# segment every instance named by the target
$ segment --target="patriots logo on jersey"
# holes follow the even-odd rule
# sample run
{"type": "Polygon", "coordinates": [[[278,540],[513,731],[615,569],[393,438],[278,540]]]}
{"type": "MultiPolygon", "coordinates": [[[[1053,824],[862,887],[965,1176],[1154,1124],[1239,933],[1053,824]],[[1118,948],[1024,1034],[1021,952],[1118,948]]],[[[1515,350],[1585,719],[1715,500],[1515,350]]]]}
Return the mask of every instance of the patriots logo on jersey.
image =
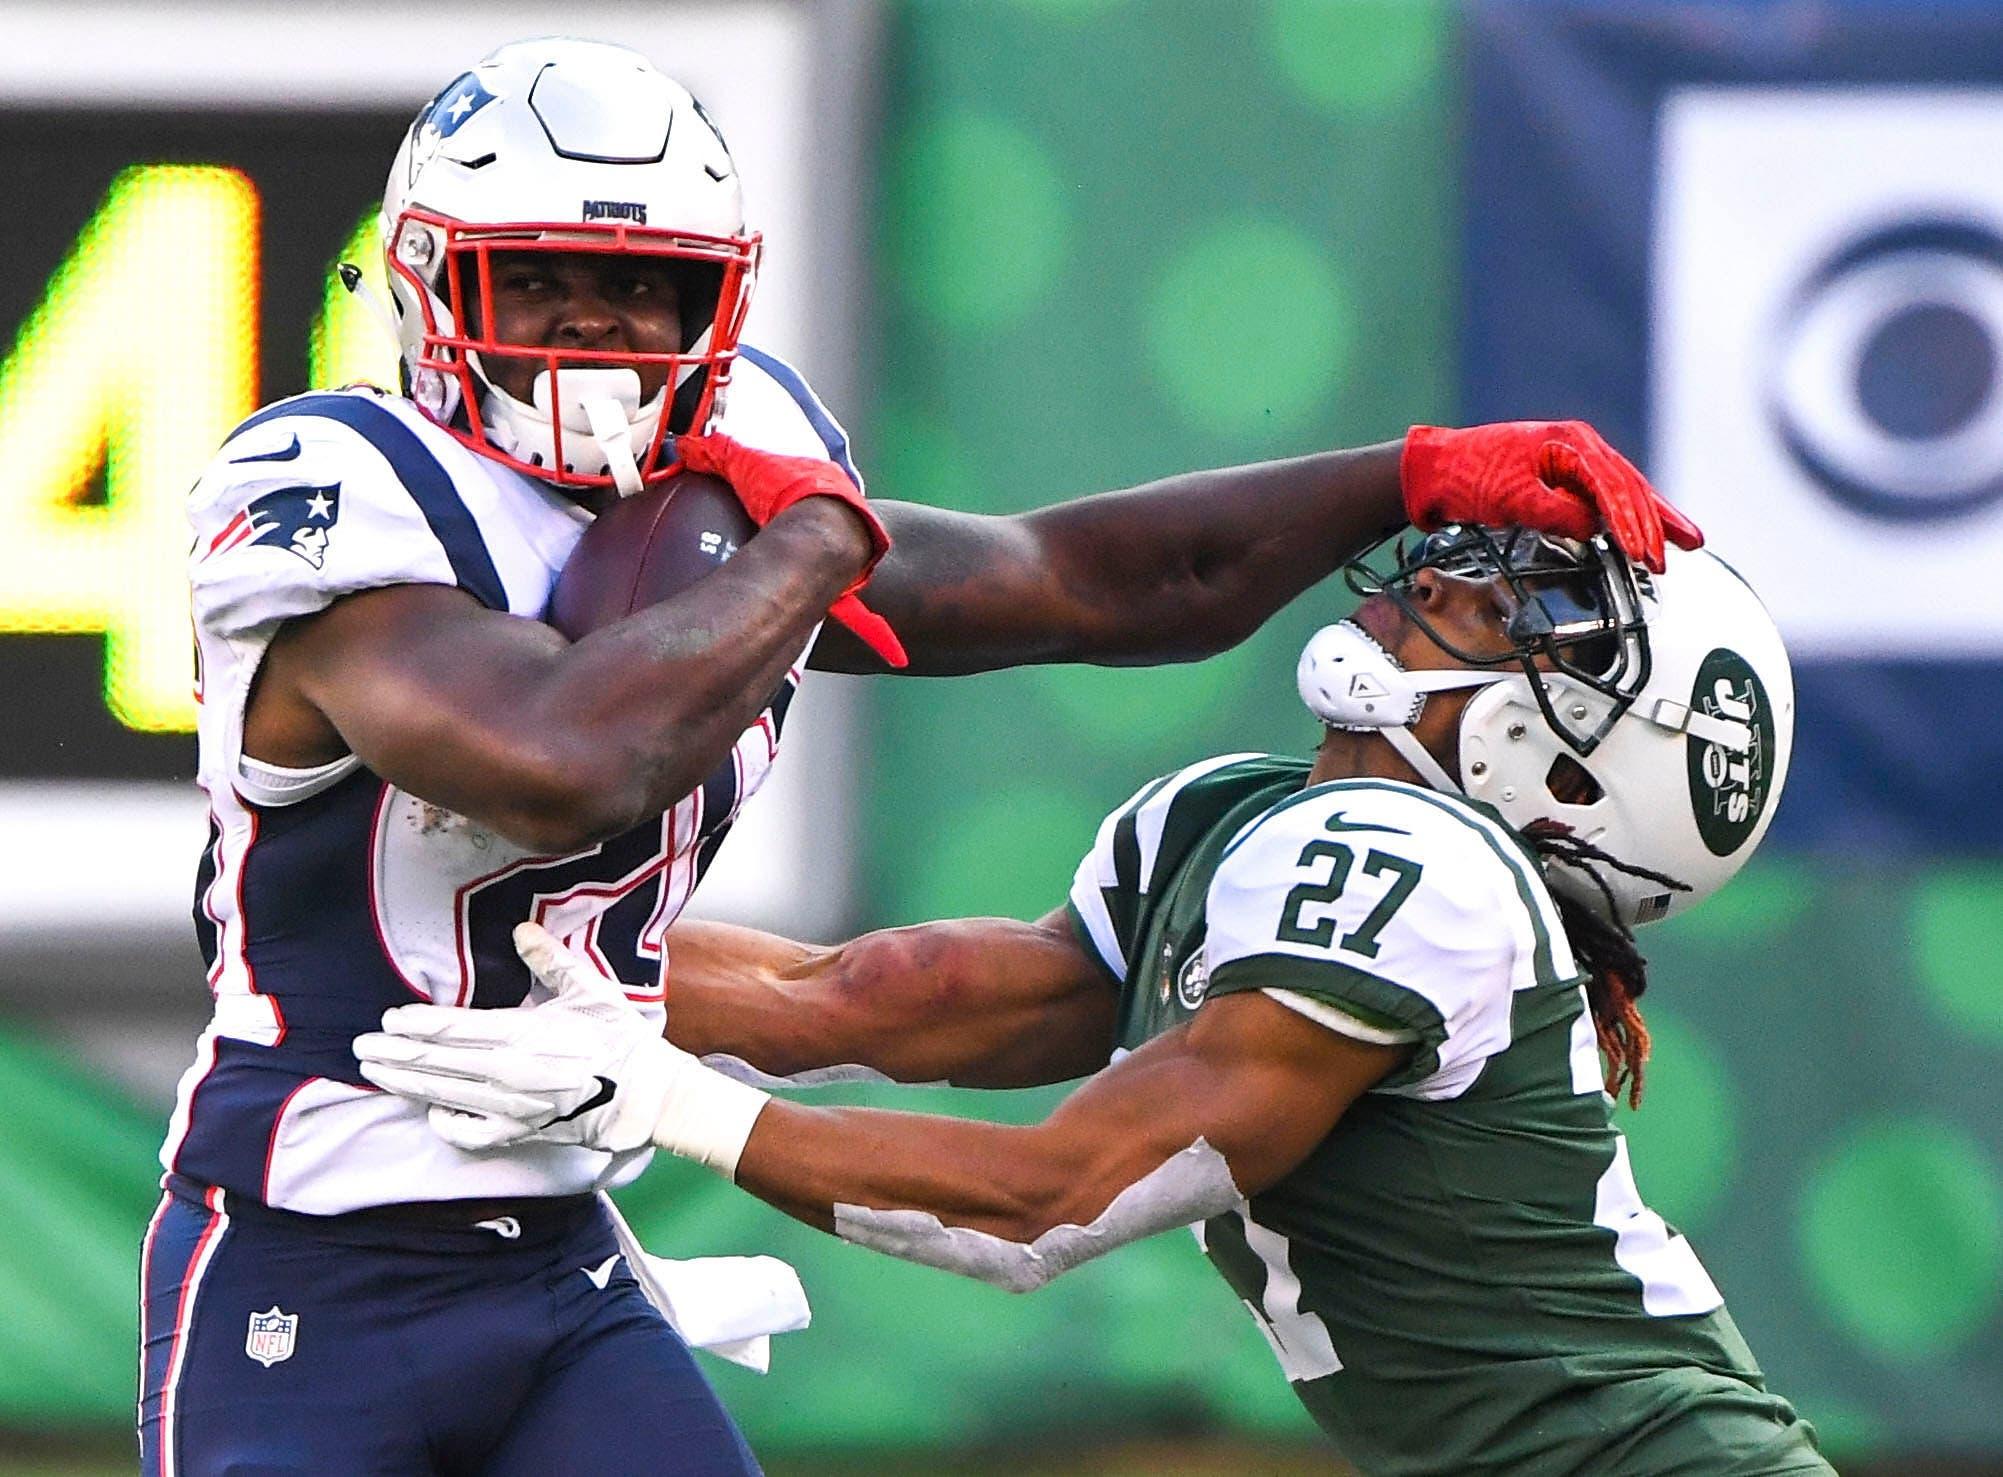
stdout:
{"type": "Polygon", "coordinates": [[[330,534],[339,517],[339,483],[329,485],[279,488],[256,497],[227,523],[206,549],[205,558],[248,544],[268,544],[283,548],[318,569],[323,567],[330,534]]]}

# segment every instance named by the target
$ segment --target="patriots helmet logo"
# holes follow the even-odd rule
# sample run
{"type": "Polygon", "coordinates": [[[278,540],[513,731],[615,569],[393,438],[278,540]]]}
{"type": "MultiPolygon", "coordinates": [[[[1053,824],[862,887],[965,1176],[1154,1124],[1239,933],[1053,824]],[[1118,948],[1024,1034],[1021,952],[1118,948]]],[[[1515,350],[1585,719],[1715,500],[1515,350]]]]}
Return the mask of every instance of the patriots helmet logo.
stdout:
{"type": "Polygon", "coordinates": [[[496,99],[475,73],[464,74],[439,93],[423,116],[423,126],[439,139],[451,137],[470,117],[496,99]]]}
{"type": "Polygon", "coordinates": [[[420,114],[413,124],[409,168],[410,180],[437,154],[444,141],[457,132],[462,125],[495,98],[474,73],[466,73],[442,90],[420,114]]]}
{"type": "Polygon", "coordinates": [[[229,521],[210,544],[203,557],[213,556],[247,544],[266,544],[283,548],[317,569],[323,568],[331,531],[339,518],[339,484],[280,488],[259,495],[229,521]]]}

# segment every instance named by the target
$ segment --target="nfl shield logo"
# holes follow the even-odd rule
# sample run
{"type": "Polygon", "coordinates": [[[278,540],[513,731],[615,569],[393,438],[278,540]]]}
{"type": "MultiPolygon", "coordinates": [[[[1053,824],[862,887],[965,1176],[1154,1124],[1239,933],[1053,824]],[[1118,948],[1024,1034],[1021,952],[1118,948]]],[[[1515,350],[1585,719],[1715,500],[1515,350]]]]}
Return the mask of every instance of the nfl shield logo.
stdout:
{"type": "Polygon", "coordinates": [[[290,1358],[294,1351],[299,1315],[283,1313],[275,1304],[265,1313],[250,1313],[245,1350],[247,1355],[267,1367],[290,1358]]]}

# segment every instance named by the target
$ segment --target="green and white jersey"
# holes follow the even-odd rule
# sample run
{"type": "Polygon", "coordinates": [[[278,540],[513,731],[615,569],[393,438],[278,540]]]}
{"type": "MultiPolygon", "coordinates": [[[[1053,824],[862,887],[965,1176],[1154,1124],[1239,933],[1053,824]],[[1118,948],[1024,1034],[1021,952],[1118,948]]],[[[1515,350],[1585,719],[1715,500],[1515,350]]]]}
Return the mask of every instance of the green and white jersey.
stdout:
{"type": "Polygon", "coordinates": [[[1597,1041],[1577,966],[1537,862],[1492,811],[1410,784],[1356,778],[1305,788],[1305,761],[1233,754],[1157,779],[1106,819],[1069,900],[1076,930],[1120,986],[1119,1043],[1125,1051],[1186,1021],[1211,998],[1256,989],[1331,1029],[1370,1042],[1412,1044],[1410,1059],[1352,1106],[1329,1136],[1282,1182],[1197,1229],[1206,1253],[1251,1309],[1302,1401],[1353,1462],[1371,1474],[1702,1474],[1824,1471],[1808,1427],[1771,1393],[1691,1246],[1641,1201],[1603,1089],[1597,1041]]]}

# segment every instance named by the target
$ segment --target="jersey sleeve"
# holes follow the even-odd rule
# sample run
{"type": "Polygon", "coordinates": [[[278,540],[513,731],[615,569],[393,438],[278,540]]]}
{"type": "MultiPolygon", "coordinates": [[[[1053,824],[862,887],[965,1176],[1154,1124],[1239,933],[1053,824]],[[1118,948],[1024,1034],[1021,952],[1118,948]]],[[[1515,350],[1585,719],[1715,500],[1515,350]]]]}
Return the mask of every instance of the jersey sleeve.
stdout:
{"type": "Polygon", "coordinates": [[[841,467],[859,489],[865,486],[846,430],[824,404],[800,371],[779,356],[747,344],[740,344],[738,372],[734,375],[719,427],[744,444],[776,454],[825,458],[841,467]]]}
{"type": "Polygon", "coordinates": [[[1164,775],[1148,782],[1100,822],[1091,851],[1078,864],[1067,901],[1067,914],[1088,952],[1117,981],[1124,983],[1139,917],[1142,888],[1138,848],[1125,844],[1138,809],[1169,779],[1164,775]]]}
{"type": "Polygon", "coordinates": [[[1091,850],[1077,868],[1066,908],[1075,928],[1093,955],[1116,979],[1124,984],[1141,928],[1148,895],[1155,890],[1156,876],[1172,870],[1215,818],[1215,800],[1205,791],[1230,773],[1242,773],[1240,766],[1270,759],[1256,753],[1233,753],[1207,759],[1149,781],[1102,821],[1091,850]]]}
{"type": "Polygon", "coordinates": [[[1212,879],[1206,906],[1209,995],[1259,989],[1334,1030],[1371,1042],[1413,1042],[1413,1057],[1379,1089],[1430,1098],[1454,1096],[1471,1084],[1486,1060],[1509,1044],[1513,992],[1573,970],[1551,902],[1533,865],[1502,826],[1459,802],[1404,786],[1366,782],[1317,788],[1269,812],[1236,836],[1212,879]]]}
{"type": "Polygon", "coordinates": [[[270,632],[282,620],[315,612],[347,594],[388,585],[415,583],[461,586],[490,607],[506,609],[506,597],[480,533],[443,467],[391,411],[360,394],[314,395],[274,407],[239,429],[222,447],[190,494],[189,515],[193,531],[190,572],[196,621],[201,628],[229,640],[270,632]]]}

